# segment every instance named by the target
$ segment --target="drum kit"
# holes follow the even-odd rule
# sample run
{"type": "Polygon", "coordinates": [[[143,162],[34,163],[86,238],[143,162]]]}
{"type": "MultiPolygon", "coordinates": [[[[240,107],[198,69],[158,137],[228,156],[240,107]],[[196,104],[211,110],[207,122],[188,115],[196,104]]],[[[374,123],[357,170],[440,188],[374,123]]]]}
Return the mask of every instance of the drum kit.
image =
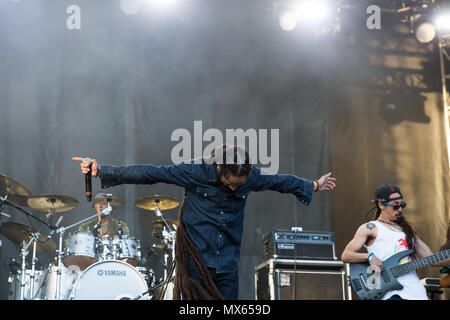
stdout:
{"type": "MultiPolygon", "coordinates": [[[[177,221],[164,218],[162,211],[176,208],[179,204],[178,200],[168,197],[158,195],[139,198],[135,203],[138,208],[155,212],[159,219],[150,223],[154,228],[152,235],[157,241],[152,247],[163,252],[164,277],[158,283],[152,269],[144,267],[151,252],[142,259],[139,240],[124,234],[119,223],[119,233],[111,237],[101,235],[97,232],[73,231],[65,238],[65,232],[87,221],[98,217],[97,213],[92,216],[68,226],[59,226],[62,216],[53,225],[30,214],[23,207],[29,208],[46,213],[47,220],[52,215],[73,210],[78,204],[78,200],[68,196],[53,194],[32,195],[30,191],[18,182],[0,173],[0,233],[12,242],[21,245],[20,262],[13,259],[14,265],[8,279],[10,285],[9,300],[146,300],[158,298],[157,293],[164,283],[167,287],[163,299],[171,299],[172,279],[167,279],[170,264],[174,259],[177,221]],[[9,205],[37,221],[43,226],[39,229],[17,222],[2,222],[1,216],[11,216],[2,212],[5,205],[9,205]],[[46,266],[38,267],[37,252],[53,254],[54,262],[46,266]],[[51,231],[47,234],[41,231],[45,226],[51,231]],[[31,251],[31,265],[26,261],[31,251]],[[58,242],[52,239],[53,235],[58,238],[58,242]]],[[[122,205],[125,200],[109,195],[94,200],[94,204],[104,202],[107,206],[104,215],[111,213],[111,208],[122,205]]]]}

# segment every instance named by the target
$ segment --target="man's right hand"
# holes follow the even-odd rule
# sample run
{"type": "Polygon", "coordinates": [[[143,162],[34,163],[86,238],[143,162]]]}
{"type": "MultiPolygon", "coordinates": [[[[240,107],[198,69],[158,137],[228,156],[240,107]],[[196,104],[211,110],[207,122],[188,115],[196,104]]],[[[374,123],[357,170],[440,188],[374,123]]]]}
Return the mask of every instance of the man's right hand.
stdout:
{"type": "Polygon", "coordinates": [[[96,160],[94,159],[78,157],[73,157],[72,160],[75,161],[79,161],[80,163],[81,170],[83,174],[87,174],[92,168],[91,174],[93,177],[97,177],[100,173],[99,166],[96,160]],[[93,166],[90,168],[91,164],[93,166]]]}
{"type": "Polygon", "coordinates": [[[382,262],[375,256],[373,256],[373,257],[370,261],[370,266],[373,271],[378,274],[381,273],[381,272],[383,268],[382,262]]]}

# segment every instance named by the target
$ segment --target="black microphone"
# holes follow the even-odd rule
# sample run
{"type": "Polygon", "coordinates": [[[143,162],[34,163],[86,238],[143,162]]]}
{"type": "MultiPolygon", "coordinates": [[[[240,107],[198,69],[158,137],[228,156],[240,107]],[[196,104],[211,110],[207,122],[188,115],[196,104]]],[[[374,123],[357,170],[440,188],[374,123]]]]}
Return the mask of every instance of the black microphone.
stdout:
{"type": "Polygon", "coordinates": [[[85,188],[87,200],[88,202],[92,201],[92,176],[91,172],[92,168],[92,163],[89,167],[89,172],[85,174],[85,188]]]}

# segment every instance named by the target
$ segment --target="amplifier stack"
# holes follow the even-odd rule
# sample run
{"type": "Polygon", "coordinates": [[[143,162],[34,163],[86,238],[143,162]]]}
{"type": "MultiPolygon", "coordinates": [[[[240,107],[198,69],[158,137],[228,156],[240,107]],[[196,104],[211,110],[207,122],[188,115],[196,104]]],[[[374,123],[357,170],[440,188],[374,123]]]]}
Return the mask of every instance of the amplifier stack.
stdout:
{"type": "Polygon", "coordinates": [[[335,251],[334,234],[330,232],[304,232],[299,228],[292,228],[288,230],[274,230],[262,236],[264,262],[255,267],[255,299],[260,300],[346,300],[351,299],[351,289],[348,283],[348,265],[337,260],[335,251]]]}

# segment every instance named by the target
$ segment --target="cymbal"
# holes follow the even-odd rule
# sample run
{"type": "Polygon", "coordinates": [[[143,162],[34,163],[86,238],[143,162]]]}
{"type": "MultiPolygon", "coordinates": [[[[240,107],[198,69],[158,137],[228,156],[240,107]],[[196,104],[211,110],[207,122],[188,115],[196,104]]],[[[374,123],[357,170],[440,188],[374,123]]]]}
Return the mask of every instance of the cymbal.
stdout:
{"type": "Polygon", "coordinates": [[[7,200],[14,204],[18,206],[27,206],[27,201],[29,196],[32,196],[32,193],[26,188],[22,185],[16,181],[0,173],[0,196],[4,197],[8,196],[7,200]]]}
{"type": "MultiPolygon", "coordinates": [[[[13,222],[4,222],[0,228],[0,233],[7,237],[10,240],[21,245],[24,240],[28,242],[32,237],[30,233],[36,233],[36,230],[29,226],[13,222]]],[[[36,250],[40,252],[52,252],[56,251],[57,246],[54,240],[48,239],[48,235],[41,232],[39,232],[38,240],[36,243],[36,250]]],[[[32,246],[29,247],[32,249],[32,246]]]]}
{"type": "Polygon", "coordinates": [[[94,199],[94,205],[97,204],[110,204],[110,206],[114,206],[112,207],[123,205],[125,201],[123,199],[113,196],[100,196],[94,199]]]}
{"type": "MultiPolygon", "coordinates": [[[[153,227],[158,228],[162,228],[166,226],[163,221],[164,220],[155,220],[150,223],[153,227]]],[[[178,221],[176,220],[170,220],[166,219],[167,224],[168,224],[171,228],[173,225],[178,226],[178,221]]]]}
{"type": "Polygon", "coordinates": [[[64,212],[75,208],[78,204],[78,200],[74,198],[68,196],[52,194],[43,194],[41,195],[37,195],[29,197],[27,202],[29,207],[38,211],[47,212],[54,207],[55,212],[64,212]]]}
{"type": "Polygon", "coordinates": [[[148,210],[154,210],[158,207],[161,210],[168,210],[177,207],[180,203],[179,201],[174,198],[156,195],[152,196],[142,197],[135,201],[136,206],[143,209],[148,210]]]}

